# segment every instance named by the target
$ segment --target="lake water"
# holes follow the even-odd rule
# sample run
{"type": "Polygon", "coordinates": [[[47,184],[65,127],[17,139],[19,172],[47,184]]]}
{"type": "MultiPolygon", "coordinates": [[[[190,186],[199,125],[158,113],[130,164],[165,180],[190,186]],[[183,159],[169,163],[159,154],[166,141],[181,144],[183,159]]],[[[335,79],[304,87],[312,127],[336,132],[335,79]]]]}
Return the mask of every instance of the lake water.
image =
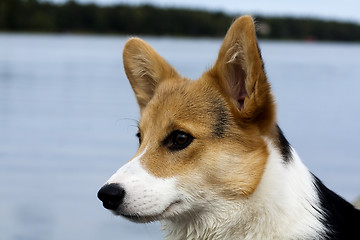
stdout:
{"type": "MultiPolygon", "coordinates": [[[[107,179],[136,152],[137,141],[135,137],[138,112],[136,102],[123,70],[122,61],[122,49],[127,38],[114,36],[36,35],[9,34],[0,34],[0,239],[22,240],[107,239],[161,239],[160,224],[135,224],[114,216],[104,209],[96,196],[98,190],[107,179]]],[[[308,167],[331,188],[352,202],[360,193],[360,44],[286,42],[260,41],[260,45],[268,74],[278,103],[279,121],[281,127],[308,167]]],[[[221,39],[195,39],[155,38],[144,38],[185,76],[195,79],[215,62],[221,39]]]]}

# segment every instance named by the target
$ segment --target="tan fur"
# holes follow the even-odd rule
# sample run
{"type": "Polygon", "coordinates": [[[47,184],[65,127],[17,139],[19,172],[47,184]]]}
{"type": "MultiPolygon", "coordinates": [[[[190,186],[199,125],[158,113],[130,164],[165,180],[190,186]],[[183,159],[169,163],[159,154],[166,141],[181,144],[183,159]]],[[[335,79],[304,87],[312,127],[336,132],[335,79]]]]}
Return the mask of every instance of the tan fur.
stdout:
{"type": "Polygon", "coordinates": [[[142,141],[139,152],[147,148],[146,155],[141,159],[147,171],[157,177],[164,178],[177,176],[184,185],[196,184],[203,188],[216,189],[218,195],[230,200],[245,197],[253,193],[260,181],[269,155],[263,136],[274,137],[276,128],[275,109],[273,100],[263,67],[263,63],[257,45],[253,21],[250,17],[244,16],[235,21],[229,30],[222,45],[215,65],[195,82],[185,79],[145,42],[136,38],[130,39],[126,44],[124,51],[124,62],[125,70],[136,96],[141,112],[139,128],[142,137],[142,141]],[[194,141],[185,149],[173,152],[163,146],[162,141],[174,130],[179,130],[189,133],[194,137],[194,141]]]}
{"type": "Polygon", "coordinates": [[[169,78],[177,77],[179,76],[175,70],[158,54],[156,52],[152,47],[142,40],[137,38],[131,38],[126,44],[124,48],[123,55],[124,66],[126,74],[135,93],[141,111],[142,111],[153,95],[157,86],[160,82],[169,78]]]}

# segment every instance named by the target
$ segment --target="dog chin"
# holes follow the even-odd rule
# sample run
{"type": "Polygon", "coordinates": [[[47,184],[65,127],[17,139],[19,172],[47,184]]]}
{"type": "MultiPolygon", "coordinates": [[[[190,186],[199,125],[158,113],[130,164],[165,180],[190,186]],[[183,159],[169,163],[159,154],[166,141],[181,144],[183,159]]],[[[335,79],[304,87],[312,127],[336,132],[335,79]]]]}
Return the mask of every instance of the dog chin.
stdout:
{"type": "Polygon", "coordinates": [[[163,219],[161,215],[152,215],[154,216],[148,215],[150,216],[142,215],[134,215],[118,214],[120,215],[128,220],[129,220],[136,223],[148,223],[161,220],[163,219]]]}
{"type": "Polygon", "coordinates": [[[176,209],[181,206],[181,201],[179,201],[181,200],[175,201],[168,206],[165,210],[160,213],[150,214],[149,215],[136,213],[134,214],[122,211],[116,210],[112,210],[113,214],[124,217],[126,219],[136,223],[149,223],[151,222],[163,220],[169,217],[176,215],[178,211],[176,209]]]}

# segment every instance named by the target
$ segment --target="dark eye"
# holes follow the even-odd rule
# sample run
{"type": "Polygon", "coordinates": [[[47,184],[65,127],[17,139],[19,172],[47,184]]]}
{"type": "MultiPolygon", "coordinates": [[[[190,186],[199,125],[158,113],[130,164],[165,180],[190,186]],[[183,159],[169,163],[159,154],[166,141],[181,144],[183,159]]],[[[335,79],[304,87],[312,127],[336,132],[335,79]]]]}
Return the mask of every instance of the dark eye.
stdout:
{"type": "Polygon", "coordinates": [[[178,130],[174,131],[164,140],[164,145],[170,149],[172,151],[178,151],[184,149],[188,146],[190,145],[194,138],[193,136],[185,132],[178,130]]]}
{"type": "Polygon", "coordinates": [[[138,139],[139,140],[139,144],[141,144],[141,133],[139,131],[136,135],[136,136],[138,139]]]}

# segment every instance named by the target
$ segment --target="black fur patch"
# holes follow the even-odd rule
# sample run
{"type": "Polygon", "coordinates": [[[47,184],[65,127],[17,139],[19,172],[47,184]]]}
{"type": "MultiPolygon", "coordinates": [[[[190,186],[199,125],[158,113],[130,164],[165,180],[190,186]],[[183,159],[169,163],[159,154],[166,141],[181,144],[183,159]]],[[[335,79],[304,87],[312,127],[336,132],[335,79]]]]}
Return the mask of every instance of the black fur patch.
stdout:
{"type": "Polygon", "coordinates": [[[280,145],[280,149],[284,162],[287,163],[291,161],[292,160],[291,147],[290,143],[288,142],[279,126],[277,125],[278,132],[278,136],[280,145]]]}
{"type": "Polygon", "coordinates": [[[212,127],[213,131],[213,133],[216,137],[220,138],[224,137],[224,136],[229,124],[229,116],[228,112],[226,108],[223,104],[221,100],[218,99],[213,101],[214,110],[215,118],[215,122],[212,127]]]}
{"type": "Polygon", "coordinates": [[[324,239],[331,240],[360,239],[360,211],[354,208],[354,206],[349,203],[345,200],[332,191],[327,188],[316,176],[313,176],[315,180],[315,185],[319,196],[321,207],[325,213],[322,221],[328,231],[327,236],[324,236],[324,239]]]}

